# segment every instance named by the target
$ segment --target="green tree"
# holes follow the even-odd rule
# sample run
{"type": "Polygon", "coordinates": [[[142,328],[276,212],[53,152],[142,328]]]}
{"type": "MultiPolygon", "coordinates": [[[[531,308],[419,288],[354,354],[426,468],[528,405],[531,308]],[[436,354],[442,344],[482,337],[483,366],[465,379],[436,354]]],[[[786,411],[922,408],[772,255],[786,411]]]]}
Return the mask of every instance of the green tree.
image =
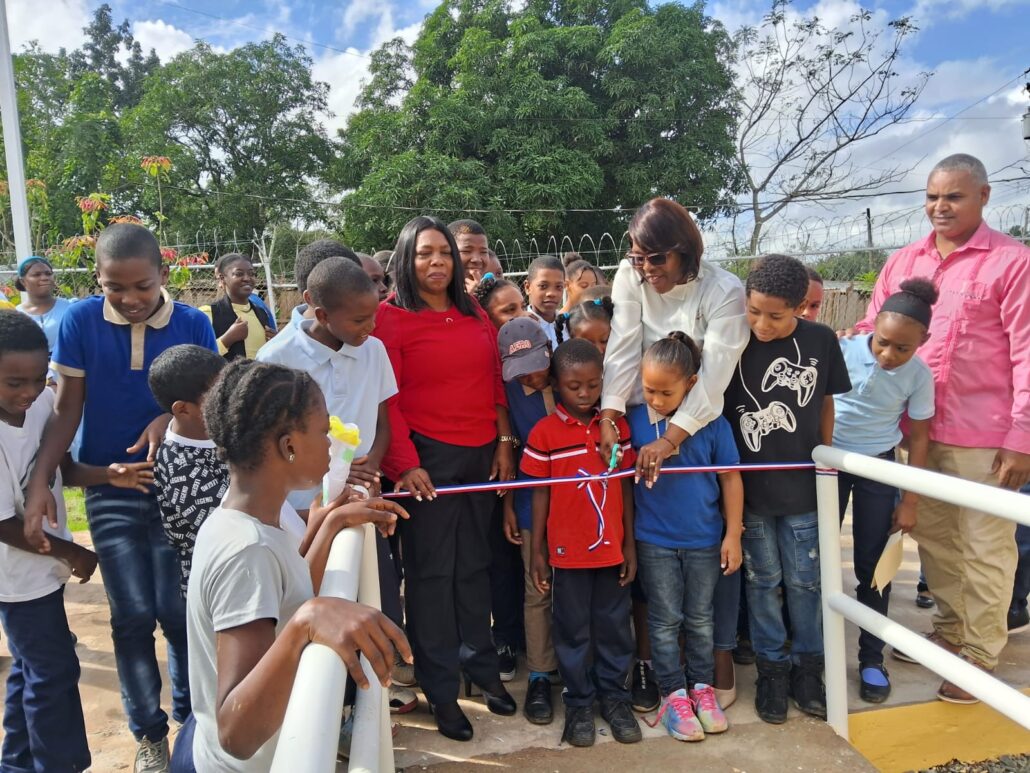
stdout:
{"type": "Polygon", "coordinates": [[[651,196],[666,195],[696,207],[702,220],[723,212],[736,183],[732,161],[735,120],[731,41],[722,27],[704,15],[701,4],[688,7],[674,3],[652,7],[644,0],[531,0],[519,11],[503,0],[447,0],[430,15],[411,50],[396,39],[375,52],[354,114],[341,134],[342,147],[335,173],[341,186],[353,190],[344,200],[343,234],[355,244],[370,249],[390,244],[412,211],[389,207],[405,207],[453,218],[468,210],[491,210],[477,215],[493,236],[506,239],[623,230],[628,213],[651,196]],[[602,208],[615,211],[574,212],[602,208]]]}

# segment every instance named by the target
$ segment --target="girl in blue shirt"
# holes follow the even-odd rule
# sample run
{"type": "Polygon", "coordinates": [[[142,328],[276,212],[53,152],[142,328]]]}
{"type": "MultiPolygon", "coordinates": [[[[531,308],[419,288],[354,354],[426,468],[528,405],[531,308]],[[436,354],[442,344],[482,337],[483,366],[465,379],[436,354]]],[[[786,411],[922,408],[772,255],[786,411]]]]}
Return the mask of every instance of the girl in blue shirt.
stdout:
{"type": "MultiPolygon", "coordinates": [[[[876,319],[874,333],[841,339],[840,343],[853,388],[850,392],[835,397],[833,445],[846,450],[895,461],[895,448],[902,440],[901,420],[906,416],[910,466],[925,467],[929,443],[929,423],[935,412],[933,378],[929,367],[914,354],[927,339],[932,307],[939,295],[929,279],[910,279],[900,283],[901,290],[887,299],[876,319]]],[[[909,532],[915,527],[917,495],[909,491],[899,498],[897,488],[840,471],[838,478],[841,521],[850,497],[853,510],[854,560],[858,600],[883,615],[888,613],[890,585],[881,594],[871,587],[873,573],[891,532],[909,532]]],[[[863,700],[879,704],[888,698],[891,688],[888,674],[883,665],[883,641],[863,630],[859,638],[860,693],[863,700]]]]}

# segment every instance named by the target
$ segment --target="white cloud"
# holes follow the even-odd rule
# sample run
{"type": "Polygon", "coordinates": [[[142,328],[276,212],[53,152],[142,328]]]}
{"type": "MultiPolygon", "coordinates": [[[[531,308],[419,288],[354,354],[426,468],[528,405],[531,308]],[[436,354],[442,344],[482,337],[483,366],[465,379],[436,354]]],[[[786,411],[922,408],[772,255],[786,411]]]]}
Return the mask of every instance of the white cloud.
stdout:
{"type": "Polygon", "coordinates": [[[78,47],[84,41],[83,27],[89,23],[92,13],[86,0],[47,0],[45,12],[41,11],[39,0],[9,0],[6,4],[12,50],[18,53],[26,43],[36,40],[44,51],[57,52],[61,47],[70,50],[78,47]]]}
{"type": "Polygon", "coordinates": [[[140,44],[145,55],[153,48],[162,61],[168,61],[176,55],[193,47],[194,39],[190,34],[159,19],[133,22],[132,29],[133,36],[140,44]]]}

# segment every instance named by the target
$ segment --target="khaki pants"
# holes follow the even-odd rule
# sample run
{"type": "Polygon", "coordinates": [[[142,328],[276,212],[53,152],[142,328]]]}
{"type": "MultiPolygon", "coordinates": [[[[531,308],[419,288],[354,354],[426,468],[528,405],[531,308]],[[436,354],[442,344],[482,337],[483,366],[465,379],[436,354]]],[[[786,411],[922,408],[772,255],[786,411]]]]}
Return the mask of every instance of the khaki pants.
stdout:
{"type": "Polygon", "coordinates": [[[545,673],[558,669],[557,659],[552,641],[552,626],[551,593],[542,594],[536,589],[530,573],[531,555],[531,531],[523,528],[520,532],[522,539],[521,553],[524,565],[525,586],[524,603],[524,623],[526,640],[527,666],[530,671],[545,673]]]}
{"type": "MultiPolygon", "coordinates": [[[[935,630],[951,643],[962,646],[964,653],[991,668],[995,667],[1008,636],[1006,617],[1011,596],[1017,559],[1014,522],[974,510],[923,497],[919,502],[917,527],[913,531],[928,584],[937,604],[933,622],[935,630]]],[[[966,448],[931,442],[927,467],[933,471],[996,487],[998,479],[990,470],[997,450],[966,448]]]]}

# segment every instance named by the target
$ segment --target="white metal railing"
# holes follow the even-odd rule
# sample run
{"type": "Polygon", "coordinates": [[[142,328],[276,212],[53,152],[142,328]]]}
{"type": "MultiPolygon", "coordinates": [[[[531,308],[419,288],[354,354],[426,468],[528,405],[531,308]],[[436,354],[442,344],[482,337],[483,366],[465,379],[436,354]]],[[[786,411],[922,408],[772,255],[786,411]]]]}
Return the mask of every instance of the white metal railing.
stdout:
{"type": "Polygon", "coordinates": [[[848,740],[848,716],[844,619],[850,620],[1024,727],[1030,730],[1030,698],[917,634],[849,597],[843,592],[837,474],[839,470],[942,501],[979,510],[1030,526],[1030,500],[1024,495],[901,464],[821,445],[812,452],[817,468],[818,519],[827,707],[827,721],[840,736],[848,740]]]}
{"type": "MultiPolygon", "coordinates": [[[[337,653],[325,645],[309,644],[302,653],[271,768],[272,773],[331,773],[335,771],[347,674],[345,666],[337,653]]],[[[332,543],[319,595],[347,599],[380,608],[380,597],[375,532],[371,523],[341,531],[332,543]]],[[[392,738],[386,693],[366,658],[362,655],[361,664],[369,683],[368,690],[358,690],[354,710],[354,723],[348,770],[364,773],[381,773],[394,770],[392,738]]]]}

